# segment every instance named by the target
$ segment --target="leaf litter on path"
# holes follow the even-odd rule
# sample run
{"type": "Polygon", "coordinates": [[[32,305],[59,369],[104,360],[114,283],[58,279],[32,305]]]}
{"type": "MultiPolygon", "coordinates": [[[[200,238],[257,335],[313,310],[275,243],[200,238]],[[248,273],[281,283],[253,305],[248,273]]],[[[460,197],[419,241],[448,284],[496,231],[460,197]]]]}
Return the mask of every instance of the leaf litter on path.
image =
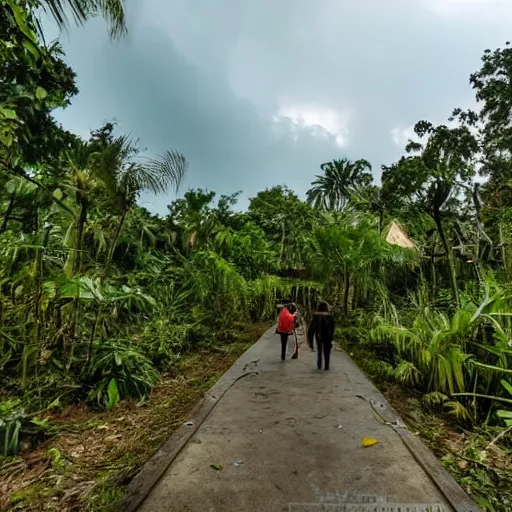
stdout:
{"type": "Polygon", "coordinates": [[[373,438],[367,437],[362,437],[362,446],[365,447],[369,447],[374,445],[378,443],[378,440],[373,438]]]}
{"type": "Polygon", "coordinates": [[[67,512],[73,510],[84,510],[95,500],[101,500],[102,496],[118,495],[137,471],[165,442],[173,431],[185,422],[194,406],[217,379],[231,366],[238,356],[269,327],[265,324],[251,325],[245,340],[232,344],[229,352],[220,353],[206,350],[185,356],[179,365],[165,374],[142,408],[131,402],[122,402],[112,411],[95,411],[84,405],[70,407],[62,411],[53,413],[50,421],[59,432],[58,436],[51,437],[36,449],[12,461],[0,462],[0,510],[9,507],[26,512],[38,512],[42,510],[53,512],[67,512]],[[52,464],[49,454],[53,448],[62,455],[59,464],[52,464]],[[104,442],[107,434],[112,437],[112,442],[104,442]]]}

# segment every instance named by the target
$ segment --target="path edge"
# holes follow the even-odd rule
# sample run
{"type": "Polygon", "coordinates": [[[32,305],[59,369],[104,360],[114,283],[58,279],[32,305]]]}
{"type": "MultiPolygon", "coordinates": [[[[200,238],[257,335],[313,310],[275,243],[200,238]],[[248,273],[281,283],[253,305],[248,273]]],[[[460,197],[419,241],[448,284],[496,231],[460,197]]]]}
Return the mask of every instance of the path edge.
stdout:
{"type": "MultiPolygon", "coordinates": [[[[445,469],[437,458],[426,444],[406,427],[400,428],[389,427],[395,431],[415,460],[422,468],[443,495],[455,512],[482,512],[482,509],[478,507],[469,494],[464,490],[450,473],[445,469]]],[[[379,413],[385,421],[392,423],[399,419],[403,426],[405,423],[380,390],[375,385],[364,373],[346,351],[340,347],[344,357],[350,362],[371,385],[374,390],[373,399],[385,404],[384,414],[379,413]]]]}
{"type": "Polygon", "coordinates": [[[204,395],[202,399],[195,406],[186,421],[177,429],[173,432],[164,444],[143,466],[127,486],[124,493],[121,510],[125,512],[136,512],[170,466],[204,422],[231,386],[242,377],[257,373],[254,368],[245,370],[245,365],[251,362],[252,353],[256,345],[275,334],[275,325],[267,330],[252,346],[247,349],[204,395]]]}

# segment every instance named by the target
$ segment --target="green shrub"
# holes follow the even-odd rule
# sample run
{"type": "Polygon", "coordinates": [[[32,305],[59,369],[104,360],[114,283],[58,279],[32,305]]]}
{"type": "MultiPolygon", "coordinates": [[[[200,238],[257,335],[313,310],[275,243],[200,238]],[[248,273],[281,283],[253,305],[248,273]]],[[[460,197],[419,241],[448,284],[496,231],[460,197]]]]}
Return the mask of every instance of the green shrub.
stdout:
{"type": "Polygon", "coordinates": [[[10,400],[0,403],[0,455],[4,457],[15,455],[18,453],[19,441],[19,436],[23,420],[26,416],[25,409],[21,406],[21,402],[18,400],[10,400]]]}
{"type": "Polygon", "coordinates": [[[128,398],[140,399],[148,395],[158,381],[159,374],[149,359],[138,351],[134,346],[124,342],[112,340],[107,340],[97,346],[90,370],[90,377],[93,383],[88,399],[94,401],[99,405],[108,409],[114,408],[120,400],[128,398]]]}
{"type": "Polygon", "coordinates": [[[182,352],[188,348],[190,343],[190,334],[194,327],[194,324],[177,324],[166,318],[159,317],[146,326],[142,333],[138,344],[141,351],[143,350],[146,356],[158,369],[163,370],[178,360],[182,352]]]}

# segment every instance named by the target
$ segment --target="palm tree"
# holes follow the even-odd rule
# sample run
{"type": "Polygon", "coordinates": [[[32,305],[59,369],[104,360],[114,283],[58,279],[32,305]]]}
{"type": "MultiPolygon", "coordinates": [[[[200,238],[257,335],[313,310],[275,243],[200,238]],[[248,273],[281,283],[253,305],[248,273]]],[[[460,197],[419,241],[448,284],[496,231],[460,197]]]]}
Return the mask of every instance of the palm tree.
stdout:
{"type": "Polygon", "coordinates": [[[104,185],[107,193],[110,197],[120,216],[118,224],[108,252],[106,261],[102,274],[102,281],[106,278],[128,213],[142,191],[148,191],[156,194],[165,192],[169,186],[174,186],[177,191],[187,169],[187,161],[183,155],[175,151],[166,151],[159,159],[144,159],[136,158],[139,150],[129,136],[124,135],[113,137],[113,124],[107,124],[104,128],[94,133],[91,142],[92,147],[99,147],[94,159],[94,172],[104,185]]]}
{"type": "Polygon", "coordinates": [[[343,210],[348,205],[350,196],[355,188],[369,185],[372,180],[372,175],[366,170],[371,170],[371,166],[369,162],[362,159],[352,162],[347,159],[342,159],[322,164],[320,167],[324,174],[317,177],[312,183],[312,187],[307,193],[307,201],[316,208],[320,208],[332,210],[343,210]]]}
{"type": "Polygon", "coordinates": [[[43,9],[51,14],[61,28],[69,25],[69,12],[77,24],[82,24],[89,18],[98,14],[102,15],[107,21],[111,37],[115,39],[119,38],[127,32],[124,0],[41,0],[43,9]]]}
{"type": "Polygon", "coordinates": [[[71,249],[64,267],[64,273],[71,275],[81,272],[82,262],[84,232],[88,217],[88,213],[94,186],[94,170],[92,167],[92,161],[93,152],[89,143],[79,140],[69,151],[64,154],[64,165],[69,172],[70,178],[67,184],[74,193],[76,202],[79,208],[78,215],[75,215],[73,220],[74,228],[74,236],[70,237],[71,249]]]}
{"type": "MultiPolygon", "coordinates": [[[[113,259],[128,213],[142,191],[148,191],[154,193],[163,193],[172,185],[178,190],[187,168],[187,161],[183,155],[175,151],[167,151],[158,159],[143,159],[137,158],[139,150],[130,137],[125,135],[114,136],[114,125],[108,122],[103,128],[93,133],[89,143],[93,151],[92,157],[94,173],[104,186],[106,192],[119,215],[119,220],[109,247],[100,280],[103,284],[108,276],[113,259]]],[[[91,333],[88,352],[88,364],[92,356],[92,347],[97,327],[101,318],[102,306],[100,305],[97,312],[95,321],[91,333]]]]}
{"type": "MultiPolygon", "coordinates": [[[[88,220],[88,211],[93,194],[104,193],[108,203],[119,216],[119,221],[110,245],[105,265],[102,274],[102,280],[106,278],[128,213],[142,191],[148,191],[156,194],[165,192],[170,185],[178,189],[187,167],[187,162],[184,156],[175,151],[167,151],[159,158],[155,159],[138,157],[139,149],[136,143],[127,135],[115,136],[115,123],[106,123],[103,127],[92,132],[90,140],[86,142],[80,141],[64,155],[63,165],[68,171],[69,181],[67,185],[74,193],[79,212],[75,212],[75,228],[76,234],[73,245],[76,252],[80,253],[83,247],[84,228],[88,220]]],[[[81,267],[80,257],[76,260],[65,265],[72,273],[81,267]]]]}
{"type": "Polygon", "coordinates": [[[370,213],[378,218],[378,233],[381,234],[383,227],[384,215],[386,212],[387,205],[385,193],[382,187],[379,187],[375,185],[367,185],[369,186],[361,187],[355,190],[350,199],[355,205],[356,208],[364,212],[370,213]]]}
{"type": "MultiPolygon", "coordinates": [[[[138,149],[133,141],[126,135],[114,136],[114,124],[108,122],[103,128],[92,132],[89,142],[80,141],[64,155],[63,164],[68,171],[69,180],[64,187],[73,191],[78,209],[74,217],[73,225],[69,232],[71,236],[67,237],[70,251],[64,267],[64,273],[69,276],[80,275],[82,270],[82,260],[84,252],[84,239],[88,216],[93,197],[103,194],[109,206],[120,216],[111,241],[107,246],[107,254],[101,276],[101,282],[104,283],[109,273],[117,246],[129,211],[135,203],[140,192],[146,190],[155,193],[164,192],[170,184],[178,188],[186,168],[186,160],[180,153],[168,151],[160,159],[137,159],[138,149]]],[[[79,304],[79,295],[73,301],[73,319],[70,325],[73,343],[76,336],[79,304]]],[[[70,352],[69,364],[71,364],[73,353],[73,344],[70,352]]]]}

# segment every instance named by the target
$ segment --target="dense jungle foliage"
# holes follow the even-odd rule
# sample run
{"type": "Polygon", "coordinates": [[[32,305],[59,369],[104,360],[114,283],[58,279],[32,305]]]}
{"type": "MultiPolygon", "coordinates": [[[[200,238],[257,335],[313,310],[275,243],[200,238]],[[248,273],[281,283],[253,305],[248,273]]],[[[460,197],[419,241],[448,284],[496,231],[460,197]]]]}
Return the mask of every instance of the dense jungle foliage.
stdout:
{"type": "MultiPolygon", "coordinates": [[[[296,300],[307,313],[320,297],[330,302],[339,318],[338,338],[344,343],[355,343],[372,353],[374,374],[421,392],[424,408],[447,415],[466,428],[494,428],[504,445],[512,428],[512,289],[510,285],[512,221],[512,48],[508,45],[482,55],[482,67],[469,78],[480,108],[476,111],[454,110],[445,126],[420,120],[415,127],[416,137],[399,161],[382,167],[381,185],[374,181],[368,161],[333,160],[322,165],[304,201],[285,186],[276,186],[257,193],[244,213],[236,208],[238,193],[216,199],[214,191],[191,190],[169,204],[168,216],[157,216],[136,204],[141,191],[164,193],[179,187],[187,171],[186,157],[171,149],[158,157],[145,157],[135,139],[119,132],[113,122],[97,128],[86,141],[56,124],[51,112],[67,106],[78,92],[75,73],[66,63],[59,43],[45,44],[37,17],[41,7],[65,25],[65,8],[58,1],[0,0],[0,400],[0,456],[16,455],[22,429],[45,429],[44,412],[83,401],[93,408],[112,409],[123,399],[143,400],[158,381],[160,373],[173,365],[184,351],[192,351],[207,344],[226,343],[241,323],[274,318],[276,300],[296,300]],[[415,242],[411,249],[384,241],[393,221],[415,242]]],[[[99,11],[108,17],[114,38],[125,32],[122,2],[69,2],[71,14],[80,22],[99,11]]],[[[480,504],[490,510],[506,510],[493,500],[481,497],[480,504]]]]}

